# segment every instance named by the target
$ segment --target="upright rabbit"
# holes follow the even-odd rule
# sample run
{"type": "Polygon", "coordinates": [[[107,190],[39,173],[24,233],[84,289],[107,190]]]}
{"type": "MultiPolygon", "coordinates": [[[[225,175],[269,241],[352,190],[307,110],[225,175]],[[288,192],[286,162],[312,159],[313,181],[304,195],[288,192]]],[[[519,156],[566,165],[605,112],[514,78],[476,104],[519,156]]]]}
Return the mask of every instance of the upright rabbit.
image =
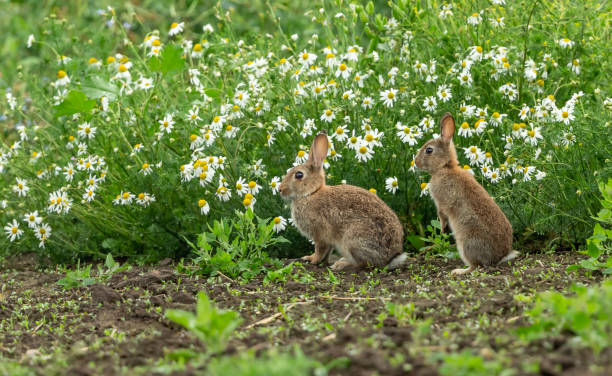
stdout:
{"type": "Polygon", "coordinates": [[[441,134],[439,138],[430,140],[423,145],[419,151],[415,160],[416,166],[430,173],[429,191],[436,205],[441,226],[444,232],[448,224],[455,237],[457,248],[462,259],[469,267],[465,269],[456,269],[452,271],[451,275],[468,273],[478,266],[488,266],[512,259],[519,254],[512,250],[512,227],[504,214],[487,192],[475,179],[470,173],[459,167],[456,152],[452,140],[455,130],[455,123],[453,117],[447,112],[441,119],[441,134]]]}
{"type": "Polygon", "coordinates": [[[331,266],[334,271],[349,268],[361,268],[366,266],[396,268],[405,262],[407,257],[403,250],[403,228],[396,214],[376,195],[364,189],[349,185],[329,186],[325,184],[325,174],[323,168],[323,163],[328,151],[328,139],[326,134],[320,132],[313,141],[308,160],[303,164],[289,170],[281,183],[279,190],[282,197],[291,202],[291,212],[294,223],[303,235],[314,241],[315,249],[314,254],[302,258],[315,264],[325,261],[333,247],[343,256],[331,266]]]}

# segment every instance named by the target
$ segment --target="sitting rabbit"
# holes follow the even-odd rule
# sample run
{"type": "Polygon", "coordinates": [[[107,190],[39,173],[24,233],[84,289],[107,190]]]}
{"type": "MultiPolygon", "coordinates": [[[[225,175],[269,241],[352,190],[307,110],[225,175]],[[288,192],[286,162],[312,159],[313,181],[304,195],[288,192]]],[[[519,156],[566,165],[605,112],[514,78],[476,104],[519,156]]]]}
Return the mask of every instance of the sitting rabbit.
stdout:
{"type": "Polygon", "coordinates": [[[328,139],[326,134],[320,132],[313,141],[308,160],[303,164],[290,169],[282,181],[279,190],[282,197],[291,202],[291,212],[294,223],[302,234],[313,241],[315,245],[314,254],[302,258],[315,264],[325,261],[333,247],[343,256],[331,266],[334,271],[350,268],[361,268],[366,266],[395,268],[403,264],[407,258],[403,250],[403,228],[397,216],[376,194],[352,185],[342,185],[330,186],[326,185],[323,164],[328,152],[328,139]]]}
{"type": "Polygon", "coordinates": [[[469,267],[465,269],[456,269],[452,271],[451,275],[470,273],[476,266],[488,266],[507,261],[516,257],[518,253],[512,250],[512,227],[504,214],[487,192],[475,179],[470,173],[459,166],[455,149],[452,139],[455,131],[455,123],[453,117],[447,112],[441,119],[441,134],[439,138],[430,140],[423,145],[419,151],[415,160],[416,166],[430,173],[429,191],[436,205],[441,226],[444,232],[449,225],[456,240],[457,248],[462,259],[469,267]]]}

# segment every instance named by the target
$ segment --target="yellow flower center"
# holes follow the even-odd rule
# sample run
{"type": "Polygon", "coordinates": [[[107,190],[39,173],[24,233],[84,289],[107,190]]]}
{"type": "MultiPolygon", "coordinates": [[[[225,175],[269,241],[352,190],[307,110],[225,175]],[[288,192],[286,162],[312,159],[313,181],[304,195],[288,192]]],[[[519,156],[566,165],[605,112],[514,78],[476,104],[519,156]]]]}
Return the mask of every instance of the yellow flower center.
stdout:
{"type": "Polygon", "coordinates": [[[141,201],[142,200],[145,198],[145,194],[143,193],[139,193],[138,197],[141,201]]]}
{"type": "Polygon", "coordinates": [[[299,150],[297,154],[299,158],[300,158],[304,157],[305,153],[305,151],[301,150],[299,150]]]}
{"type": "Polygon", "coordinates": [[[482,53],[483,52],[483,48],[481,46],[477,46],[476,49],[476,50],[478,53],[482,53]]]}
{"type": "Polygon", "coordinates": [[[374,194],[376,194],[376,189],[374,188],[370,188],[369,191],[374,194]]]}
{"type": "Polygon", "coordinates": [[[393,180],[391,184],[393,187],[397,187],[398,186],[398,182],[395,180],[393,180]]]}
{"type": "Polygon", "coordinates": [[[206,200],[202,199],[198,201],[198,206],[201,208],[205,206],[206,206],[207,203],[206,200]]]}
{"type": "Polygon", "coordinates": [[[302,55],[302,59],[305,60],[307,60],[309,56],[309,54],[307,53],[303,53],[302,55]]]}
{"type": "Polygon", "coordinates": [[[491,158],[492,154],[490,152],[486,152],[485,154],[486,158],[491,158]]]}
{"type": "Polygon", "coordinates": [[[476,121],[474,125],[474,128],[477,129],[479,127],[480,123],[484,121],[483,119],[480,119],[476,121]]]}
{"type": "Polygon", "coordinates": [[[274,223],[276,224],[280,224],[281,222],[281,218],[279,217],[275,217],[273,220],[274,223]]]}
{"type": "Polygon", "coordinates": [[[160,40],[157,39],[152,42],[152,46],[157,47],[159,47],[161,44],[160,40]]]}
{"type": "Polygon", "coordinates": [[[339,70],[341,71],[345,71],[347,68],[347,66],[343,63],[339,65],[339,70]]]}
{"type": "Polygon", "coordinates": [[[370,142],[374,140],[374,139],[373,135],[369,134],[367,134],[365,138],[366,141],[370,142]]]}
{"type": "Polygon", "coordinates": [[[199,176],[200,180],[205,180],[207,176],[207,173],[206,172],[202,172],[199,176]]]}
{"type": "Polygon", "coordinates": [[[119,72],[123,72],[121,73],[128,71],[128,69],[124,64],[120,64],[118,68],[119,72]]]}
{"type": "Polygon", "coordinates": [[[115,57],[112,56],[108,56],[106,60],[106,63],[109,64],[110,64],[116,61],[115,57]]]}
{"type": "Polygon", "coordinates": [[[252,201],[251,199],[247,198],[246,197],[243,201],[243,205],[246,207],[250,206],[252,201]]]}
{"type": "Polygon", "coordinates": [[[463,168],[465,170],[470,170],[471,169],[469,165],[464,165],[463,168]]]}
{"type": "Polygon", "coordinates": [[[528,135],[533,138],[535,136],[535,132],[534,130],[530,130],[529,132],[528,130],[528,135]]]}
{"type": "Polygon", "coordinates": [[[122,196],[124,200],[125,199],[128,199],[130,195],[129,192],[124,192],[122,196]]]}
{"type": "Polygon", "coordinates": [[[252,189],[256,187],[256,183],[253,181],[249,181],[248,186],[251,190],[252,189]]]}
{"type": "Polygon", "coordinates": [[[178,23],[174,22],[171,24],[171,29],[173,29],[177,27],[178,25],[178,23]]]}
{"type": "Polygon", "coordinates": [[[149,164],[148,163],[144,163],[142,166],[143,171],[144,170],[149,168],[149,164]]]}
{"type": "Polygon", "coordinates": [[[190,141],[192,142],[196,140],[197,139],[197,135],[193,134],[191,134],[190,137],[190,141]]]}
{"type": "Polygon", "coordinates": [[[563,113],[562,111],[562,116],[563,118],[567,118],[569,117],[569,113],[565,111],[563,113]]]}
{"type": "Polygon", "coordinates": [[[96,58],[92,57],[88,60],[88,62],[90,65],[93,64],[97,63],[98,61],[96,58]]]}
{"type": "Polygon", "coordinates": [[[11,228],[11,230],[12,234],[16,234],[18,232],[18,228],[14,226],[14,227],[11,228]]]}
{"type": "Polygon", "coordinates": [[[350,139],[350,142],[354,144],[355,143],[357,142],[357,138],[354,136],[353,135],[350,139]]]}
{"type": "Polygon", "coordinates": [[[328,110],[325,111],[325,115],[328,117],[332,115],[333,112],[332,111],[328,109],[328,110]]]}
{"type": "Polygon", "coordinates": [[[285,64],[287,61],[287,59],[283,58],[280,59],[280,64],[285,64]]]}
{"type": "Polygon", "coordinates": [[[220,121],[222,119],[218,116],[216,116],[213,118],[213,122],[216,123],[220,121]]]}
{"type": "Polygon", "coordinates": [[[476,153],[477,150],[476,147],[472,146],[470,149],[471,154],[472,153],[476,153]]]}
{"type": "Polygon", "coordinates": [[[67,75],[65,71],[61,70],[58,70],[57,74],[57,78],[60,79],[64,78],[67,75]]]}
{"type": "Polygon", "coordinates": [[[393,92],[389,91],[387,95],[387,96],[389,99],[393,99],[395,95],[393,92]]]}
{"type": "Polygon", "coordinates": [[[368,149],[364,146],[362,146],[361,148],[360,146],[359,152],[362,154],[366,154],[367,150],[368,149]]]}
{"type": "Polygon", "coordinates": [[[193,47],[193,50],[196,52],[201,52],[203,49],[201,44],[200,43],[196,43],[193,47]]]}
{"type": "Polygon", "coordinates": [[[423,190],[427,187],[427,183],[425,182],[421,183],[420,186],[421,190],[423,190]]]}
{"type": "Polygon", "coordinates": [[[477,13],[473,13],[472,16],[473,17],[475,18],[479,16],[479,14],[477,13]]]}
{"type": "Polygon", "coordinates": [[[467,129],[469,128],[469,124],[467,122],[463,122],[461,125],[462,130],[463,129],[467,129]]]}

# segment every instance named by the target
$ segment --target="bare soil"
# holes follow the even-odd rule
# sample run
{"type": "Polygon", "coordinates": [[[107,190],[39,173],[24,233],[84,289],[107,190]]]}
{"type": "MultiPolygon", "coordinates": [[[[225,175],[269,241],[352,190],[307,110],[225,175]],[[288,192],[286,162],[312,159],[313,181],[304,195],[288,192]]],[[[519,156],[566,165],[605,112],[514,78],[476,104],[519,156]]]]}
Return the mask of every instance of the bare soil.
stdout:
{"type": "MultiPolygon", "coordinates": [[[[172,351],[185,348],[202,349],[202,345],[186,330],[164,318],[164,312],[168,307],[194,311],[196,294],[204,290],[219,307],[239,311],[243,321],[224,354],[235,354],[250,349],[258,353],[274,347],[289,349],[296,345],[306,354],[324,363],[345,359],[329,373],[339,375],[438,375],[441,362],[437,354],[457,353],[467,349],[486,360],[498,360],[515,374],[568,375],[612,374],[612,348],[596,356],[589,350],[576,345],[571,333],[529,344],[519,343],[513,330],[528,323],[525,312],[533,295],[542,291],[565,291],[574,283],[595,284],[602,276],[566,271],[567,266],[577,263],[582,255],[569,253],[523,255],[513,263],[459,277],[449,277],[450,270],[462,266],[460,261],[429,257],[414,257],[405,268],[392,272],[366,271],[330,275],[327,268],[309,265],[295,268],[289,281],[264,284],[262,276],[243,284],[220,275],[208,279],[179,273],[169,260],[157,266],[137,267],[114,274],[108,281],[66,291],[55,282],[64,276],[56,271],[40,270],[33,258],[21,256],[4,262],[0,270],[0,358],[13,359],[43,375],[146,374],[172,351]],[[390,303],[408,308],[403,315],[390,314],[390,303]]],[[[202,374],[202,370],[188,368],[180,374],[202,374]]]]}

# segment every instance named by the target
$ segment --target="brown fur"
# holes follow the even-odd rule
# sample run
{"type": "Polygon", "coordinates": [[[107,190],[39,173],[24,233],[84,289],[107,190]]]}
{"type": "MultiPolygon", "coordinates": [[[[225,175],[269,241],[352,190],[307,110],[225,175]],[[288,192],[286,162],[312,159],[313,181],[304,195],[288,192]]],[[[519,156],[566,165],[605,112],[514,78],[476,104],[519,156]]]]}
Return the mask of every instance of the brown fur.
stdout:
{"type": "Polygon", "coordinates": [[[455,237],[457,246],[462,259],[470,267],[467,269],[455,269],[452,274],[462,274],[470,271],[479,266],[490,266],[513,257],[512,244],[512,227],[504,214],[487,192],[475,179],[471,174],[463,169],[458,165],[456,153],[452,140],[455,128],[454,120],[451,115],[446,113],[441,120],[441,138],[428,140],[419,151],[415,161],[418,168],[428,171],[432,176],[429,185],[429,190],[437,208],[441,226],[445,231],[449,225],[455,237]],[[434,149],[432,153],[426,154],[427,147],[434,149]]]}
{"type": "Polygon", "coordinates": [[[319,134],[313,142],[308,161],[302,165],[292,168],[284,178],[279,188],[282,197],[290,201],[293,220],[300,232],[315,243],[315,251],[312,255],[302,258],[316,264],[326,260],[331,250],[335,248],[343,257],[331,267],[333,269],[360,268],[368,266],[383,267],[389,264],[403,251],[403,228],[395,213],[376,195],[364,189],[349,185],[326,186],[322,164],[327,154],[328,142],[326,134],[319,134]],[[299,170],[304,176],[298,180],[295,175],[299,170]]]}

